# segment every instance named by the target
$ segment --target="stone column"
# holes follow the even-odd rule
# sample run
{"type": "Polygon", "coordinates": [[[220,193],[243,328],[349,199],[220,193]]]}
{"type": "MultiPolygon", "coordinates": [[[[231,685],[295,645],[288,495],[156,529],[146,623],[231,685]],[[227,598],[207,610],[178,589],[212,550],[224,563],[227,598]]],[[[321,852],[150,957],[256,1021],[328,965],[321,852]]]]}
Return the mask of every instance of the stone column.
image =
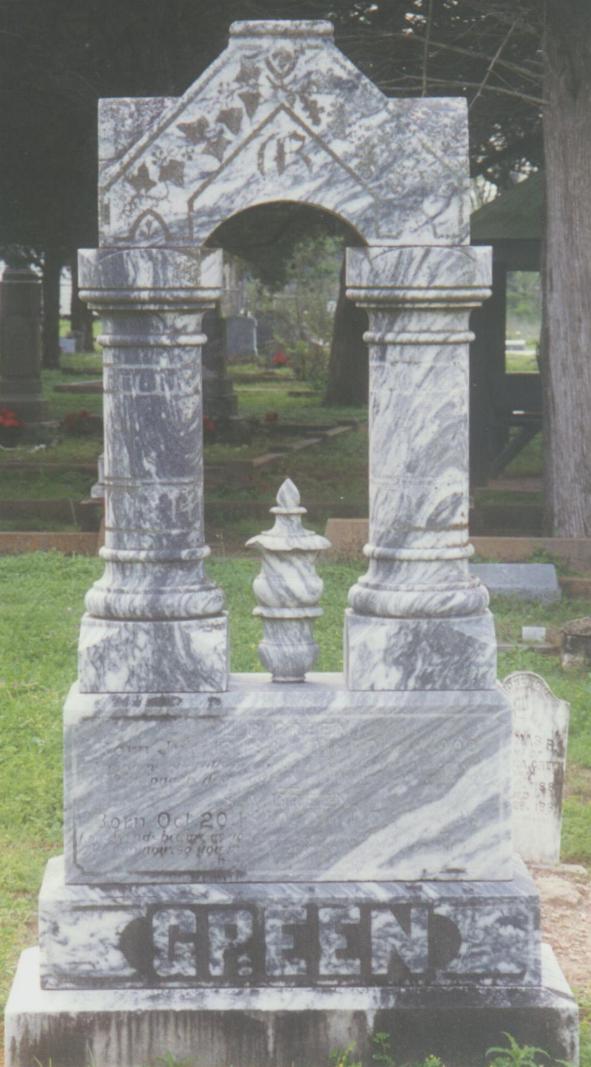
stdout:
{"type": "Polygon", "coordinates": [[[0,291],[0,407],[6,407],[12,410],[28,425],[44,421],[47,416],[47,407],[42,395],[41,374],[41,279],[30,270],[7,268],[3,273],[0,291]]]}
{"type": "Polygon", "coordinates": [[[496,686],[496,644],[486,588],[469,574],[468,487],[469,313],[489,295],[490,265],[488,248],[458,247],[353,248],[347,252],[347,296],[368,310],[370,328],[366,336],[370,359],[370,491],[369,542],[364,549],[370,568],[350,590],[345,626],[346,674],[349,689],[439,690],[486,689],[496,686]]]}
{"type": "Polygon", "coordinates": [[[79,647],[79,684],[81,692],[180,692],[221,691],[227,687],[227,624],[222,593],[204,574],[204,561],[210,550],[204,543],[201,356],[203,313],[220,298],[222,281],[222,252],[158,248],[81,251],[79,260],[81,296],[101,316],[103,327],[105,453],[104,472],[106,502],[105,573],[87,594],[79,647]]]}

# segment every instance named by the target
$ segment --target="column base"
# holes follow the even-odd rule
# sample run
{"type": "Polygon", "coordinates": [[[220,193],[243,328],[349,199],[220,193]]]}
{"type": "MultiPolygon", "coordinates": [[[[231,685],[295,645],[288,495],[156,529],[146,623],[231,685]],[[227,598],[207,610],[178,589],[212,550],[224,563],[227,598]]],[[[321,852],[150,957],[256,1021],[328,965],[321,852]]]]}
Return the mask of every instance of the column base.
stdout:
{"type": "Polygon", "coordinates": [[[40,987],[38,949],[23,952],[6,1010],[6,1067],[30,1067],[33,1062],[60,1067],[143,1067],[169,1055],[197,1067],[250,1067],[327,1067],[332,1052],[354,1045],[354,1059],[372,1065],[376,1034],[389,1034],[391,1053],[396,1062],[420,1061],[430,1054],[439,1055],[447,1067],[482,1067],[487,1047],[506,1044],[505,1031],[521,1042],[541,1047],[556,1059],[578,1062],[578,1009],[550,947],[544,945],[542,982],[539,986],[494,988],[472,984],[459,988],[326,988],[163,989],[48,991],[40,987]]]}
{"type": "Polygon", "coordinates": [[[391,618],[361,615],[348,608],[345,613],[345,678],[349,690],[435,690],[493,690],[497,685],[496,641],[493,618],[490,612],[461,618],[391,618]]]}
{"type": "Polygon", "coordinates": [[[227,689],[229,664],[227,614],[191,619],[178,619],[166,621],[102,619],[85,614],[82,620],[79,648],[79,675],[80,691],[84,693],[182,693],[221,692],[227,689]]]}

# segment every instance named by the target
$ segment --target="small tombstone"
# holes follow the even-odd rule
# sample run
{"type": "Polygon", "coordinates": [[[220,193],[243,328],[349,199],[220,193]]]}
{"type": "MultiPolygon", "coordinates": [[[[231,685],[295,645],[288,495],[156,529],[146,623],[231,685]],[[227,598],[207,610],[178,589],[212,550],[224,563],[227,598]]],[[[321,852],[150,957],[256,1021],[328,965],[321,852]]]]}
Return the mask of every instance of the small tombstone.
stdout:
{"type": "Polygon", "coordinates": [[[231,380],[226,376],[225,341],[225,332],[224,321],[216,308],[205,312],[202,323],[203,330],[207,338],[202,348],[202,374],[204,415],[215,422],[223,422],[237,413],[237,401],[231,380]]]}
{"type": "Polygon", "coordinates": [[[561,629],[561,664],[564,669],[579,668],[589,668],[591,664],[591,617],[584,617],[566,622],[561,629]]]}
{"type": "Polygon", "coordinates": [[[542,677],[532,672],[514,672],[504,679],[503,686],[513,708],[512,782],[513,818],[513,846],[524,860],[537,863],[552,864],[559,862],[563,790],[570,706],[567,702],[556,698],[542,677]]]}
{"type": "Polygon", "coordinates": [[[257,356],[257,323],[255,318],[249,315],[230,315],[225,318],[225,353],[228,360],[235,360],[247,357],[257,356]]]}

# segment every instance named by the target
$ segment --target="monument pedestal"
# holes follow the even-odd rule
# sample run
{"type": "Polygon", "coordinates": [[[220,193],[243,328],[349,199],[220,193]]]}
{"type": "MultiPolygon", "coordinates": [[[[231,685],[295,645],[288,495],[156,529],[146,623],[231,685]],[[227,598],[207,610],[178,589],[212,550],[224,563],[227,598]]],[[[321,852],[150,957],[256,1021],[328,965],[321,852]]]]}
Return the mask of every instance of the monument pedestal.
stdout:
{"type": "Polygon", "coordinates": [[[310,673],[306,684],[272,683],[266,674],[232,674],[225,693],[84,693],[74,684],[65,705],[66,877],[70,884],[165,882],[284,882],[418,880],[460,881],[510,880],[513,876],[510,807],[511,708],[500,687],[478,691],[368,692],[347,690],[342,674],[310,673]]]}
{"type": "Polygon", "coordinates": [[[22,954],[6,1011],[6,1061],[12,1067],[29,1067],[35,1062],[63,1067],[143,1067],[168,1054],[199,1067],[326,1067],[332,1052],[354,1044],[354,1057],[371,1066],[375,1034],[388,1033],[395,1062],[419,1061],[431,1053],[439,1055],[447,1067],[481,1067],[488,1047],[502,1042],[502,1032],[510,1033],[520,1042],[543,1046],[556,1060],[577,1061],[577,1007],[549,946],[544,945],[540,985],[491,987],[472,983],[451,988],[438,987],[370,988],[363,986],[320,988],[218,988],[43,990],[40,985],[38,949],[29,949],[22,954]]]}
{"type": "MultiPolygon", "coordinates": [[[[490,251],[469,246],[467,122],[463,99],[386,99],[333,45],[327,21],[276,21],[235,23],[228,49],[180,100],[157,98],[101,101],[100,245],[80,254],[81,294],[103,323],[105,448],[105,573],[88,594],[80,641],[80,672],[65,708],[65,866],[51,861],[40,900],[40,949],[23,955],[7,1009],[7,1067],[150,1067],[169,1055],[200,1067],[327,1067],[332,1052],[352,1046],[361,1063],[372,1064],[377,1034],[388,1034],[396,1064],[439,1055],[447,1067],[482,1067],[488,1046],[501,1044],[503,1030],[561,1060],[577,1060],[577,1010],[550,950],[540,952],[537,894],[527,874],[512,863],[510,780],[511,708],[496,681],[496,649],[487,591],[468,571],[468,423],[470,314],[490,293],[490,251]],[[367,312],[370,373],[368,569],[348,593],[345,676],[315,675],[304,684],[275,684],[262,675],[227,677],[227,627],[222,595],[204,571],[202,346],[204,317],[222,297],[223,265],[215,234],[223,220],[276,200],[321,208],[352,227],[360,241],[347,250],[346,295],[367,312]]],[[[283,655],[269,660],[277,678],[302,678],[302,620],[316,614],[320,588],[305,559],[308,546],[285,522],[282,536],[268,531],[256,540],[268,554],[261,600],[283,655]]],[[[229,405],[222,385],[215,402],[229,405]]],[[[287,500],[283,518],[299,506],[287,500]]]]}

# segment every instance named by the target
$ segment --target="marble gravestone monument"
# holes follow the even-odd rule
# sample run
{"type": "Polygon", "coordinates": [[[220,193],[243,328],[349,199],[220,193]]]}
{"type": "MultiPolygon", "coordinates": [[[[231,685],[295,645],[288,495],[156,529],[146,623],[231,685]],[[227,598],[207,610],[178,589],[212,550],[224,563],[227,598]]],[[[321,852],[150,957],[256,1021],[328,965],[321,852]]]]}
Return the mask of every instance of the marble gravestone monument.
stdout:
{"type": "Polygon", "coordinates": [[[566,1060],[577,1056],[577,1009],[550,949],[541,946],[535,885],[512,853],[510,787],[511,707],[496,679],[496,641],[485,588],[468,573],[468,352],[470,311],[490,294],[489,250],[469,245],[467,123],[463,99],[387,99],[336,48],[327,22],[240,22],[232,25],[228,48],[181,98],[105,100],[100,105],[100,248],[79,253],[82,295],[102,319],[105,386],[106,571],[87,595],[79,642],[79,676],[65,703],[65,855],[49,863],[40,896],[39,948],[23,953],[7,1009],[7,1067],[30,1067],[33,1059],[73,1067],[140,1067],[168,1053],[204,1067],[326,1065],[331,1050],[354,1043],[361,1060],[371,1063],[373,1033],[388,1032],[397,1063],[437,1052],[449,1067],[474,1067],[505,1030],[566,1060]],[[228,673],[228,623],[222,593],[207,575],[203,523],[201,348],[203,317],[222,295],[222,253],[215,248],[215,230],[226,218],[257,204],[282,200],[316,206],[348,222],[364,245],[347,252],[347,296],[368,311],[370,366],[370,516],[367,571],[351,589],[345,621],[345,673],[308,675],[304,683],[228,673]]]}
{"type": "Polygon", "coordinates": [[[518,671],[507,676],[502,684],[511,704],[513,713],[512,776],[513,842],[516,852],[526,861],[543,864],[558,864],[560,857],[562,807],[570,708],[568,702],[556,698],[542,677],[532,672],[518,671]]]}

